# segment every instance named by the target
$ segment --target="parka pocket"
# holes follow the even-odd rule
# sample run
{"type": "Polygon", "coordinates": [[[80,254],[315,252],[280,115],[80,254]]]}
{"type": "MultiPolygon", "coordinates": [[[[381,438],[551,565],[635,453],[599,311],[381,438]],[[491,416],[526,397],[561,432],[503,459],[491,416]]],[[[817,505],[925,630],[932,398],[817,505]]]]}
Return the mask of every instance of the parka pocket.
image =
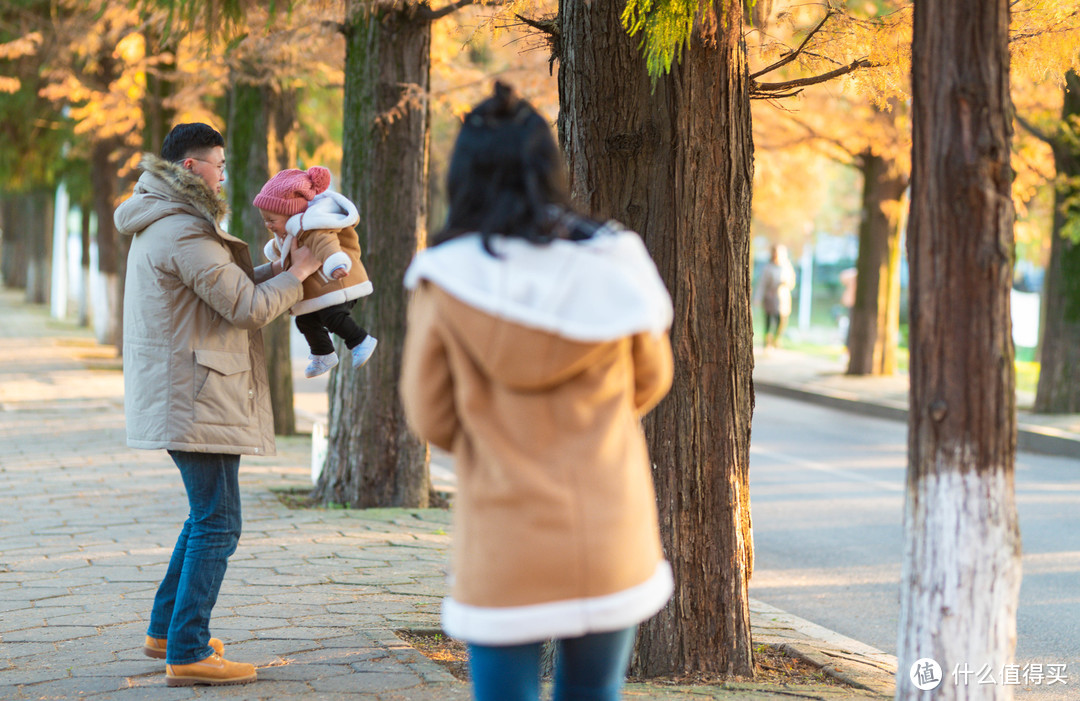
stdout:
{"type": "Polygon", "coordinates": [[[194,422],[220,425],[241,426],[250,424],[252,420],[254,396],[250,359],[248,354],[214,350],[197,350],[195,354],[196,368],[195,381],[194,422]]]}

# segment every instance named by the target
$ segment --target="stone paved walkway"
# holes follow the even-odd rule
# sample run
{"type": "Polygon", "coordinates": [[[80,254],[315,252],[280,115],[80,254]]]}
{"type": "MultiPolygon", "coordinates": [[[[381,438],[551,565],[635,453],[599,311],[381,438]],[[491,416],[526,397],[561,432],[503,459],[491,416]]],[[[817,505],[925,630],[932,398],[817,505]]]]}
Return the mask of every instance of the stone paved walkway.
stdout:
{"type": "MultiPolygon", "coordinates": [[[[121,372],[111,349],[98,346],[86,331],[49,319],[44,308],[24,305],[16,292],[0,291],[0,699],[181,699],[206,697],[248,699],[468,699],[468,687],[398,638],[395,629],[437,629],[449,544],[449,512],[437,510],[289,510],[278,497],[281,491],[310,488],[310,437],[280,439],[276,458],[244,458],[241,467],[245,532],[230,565],[212,621],[213,633],[225,641],[228,657],[258,665],[259,682],[248,686],[167,688],[162,662],[145,658],[140,651],[152,598],[186,511],[186,498],[176,469],[164,451],[132,451],[124,445],[121,372]]],[[[866,687],[864,691],[836,687],[774,688],[758,684],[693,687],[629,685],[625,698],[674,699],[781,699],[797,695],[823,699],[886,698],[896,660],[856,643],[754,602],[754,639],[784,644],[866,687]]]]}

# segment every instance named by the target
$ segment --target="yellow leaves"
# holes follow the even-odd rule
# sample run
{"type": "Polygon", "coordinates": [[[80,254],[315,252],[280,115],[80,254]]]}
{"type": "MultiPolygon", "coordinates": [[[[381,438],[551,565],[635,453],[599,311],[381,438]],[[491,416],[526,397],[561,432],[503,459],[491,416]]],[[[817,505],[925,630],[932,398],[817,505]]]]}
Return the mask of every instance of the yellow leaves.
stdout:
{"type": "Polygon", "coordinates": [[[19,91],[21,87],[21,81],[17,78],[4,76],[0,76],[0,94],[9,93],[15,93],[19,91]]]}
{"type": "Polygon", "coordinates": [[[35,55],[43,40],[41,32],[33,32],[26,35],[5,43],[0,43],[0,60],[15,60],[27,56],[35,55]]]}
{"type": "Polygon", "coordinates": [[[112,54],[127,64],[133,64],[141,60],[145,57],[145,41],[142,34],[133,32],[122,38],[117,44],[112,54]]]}

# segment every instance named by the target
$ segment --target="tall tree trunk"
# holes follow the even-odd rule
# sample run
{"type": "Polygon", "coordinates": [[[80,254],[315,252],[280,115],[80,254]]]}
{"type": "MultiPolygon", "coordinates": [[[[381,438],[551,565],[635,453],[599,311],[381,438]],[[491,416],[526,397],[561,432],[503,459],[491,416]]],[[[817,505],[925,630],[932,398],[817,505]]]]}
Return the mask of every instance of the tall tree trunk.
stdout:
{"type": "Polygon", "coordinates": [[[1045,311],[1041,346],[1040,371],[1034,407],[1035,412],[1056,414],[1080,412],[1080,207],[1076,204],[1080,199],[1080,149],[1077,145],[1076,120],[1080,119],[1080,77],[1074,71],[1067,74],[1062,117],[1062,128],[1070,131],[1067,138],[1058,138],[1052,143],[1059,182],[1056,189],[1050,261],[1047,268],[1044,297],[1045,311]]]}
{"type": "Polygon", "coordinates": [[[28,264],[27,257],[25,227],[21,222],[20,213],[20,195],[5,195],[0,198],[0,231],[2,231],[2,248],[0,252],[0,272],[5,287],[17,289],[25,289],[28,264]]]}
{"type": "Polygon", "coordinates": [[[22,225],[26,234],[27,266],[25,296],[26,301],[35,304],[47,304],[50,298],[51,284],[51,258],[54,197],[49,189],[35,189],[21,198],[20,202],[22,225]]]}
{"type": "Polygon", "coordinates": [[[666,609],[641,627],[633,673],[650,676],[701,672],[749,676],[753,673],[747,586],[753,563],[748,482],[750,423],[753,406],[749,220],[753,161],[746,58],[741,38],[741,2],[715,2],[705,13],[678,65],[652,86],[634,40],[619,29],[619,3],[561,1],[560,6],[559,132],[570,166],[574,201],[593,215],[616,218],[642,234],[674,299],[675,380],[672,392],[646,420],[665,550],[673,565],[677,591],[666,609]]]}
{"type": "Polygon", "coordinates": [[[168,103],[174,94],[176,86],[174,80],[179,32],[174,32],[165,40],[156,29],[148,27],[144,31],[147,55],[161,57],[170,56],[169,60],[163,58],[154,67],[146,72],[146,90],[142,105],[144,117],[143,142],[143,151],[159,153],[163,142],[171,128],[175,117],[175,109],[168,103]]]}
{"type": "MultiPolygon", "coordinates": [[[[271,126],[277,102],[290,99],[281,95],[271,87],[252,83],[234,74],[229,97],[228,162],[231,176],[228,191],[231,213],[229,227],[230,233],[248,242],[253,262],[257,265],[265,262],[264,246],[269,237],[259,211],[251,202],[269,177],[269,148],[271,132],[277,132],[277,125],[271,126]]],[[[290,316],[283,315],[262,329],[275,431],[276,435],[293,435],[296,431],[290,348],[290,316]]],[[[275,161],[281,157],[275,140],[275,161]]]]}
{"type": "Polygon", "coordinates": [[[868,150],[859,156],[863,177],[863,204],[859,235],[855,304],[852,310],[848,338],[849,358],[848,375],[890,375],[895,373],[899,320],[901,238],[900,229],[904,192],[907,186],[907,175],[896,171],[896,164],[868,150]]]}
{"type": "Polygon", "coordinates": [[[344,360],[330,375],[329,453],[313,496],[323,502],[346,503],[356,507],[391,506],[423,507],[429,503],[428,449],[409,432],[398,393],[407,304],[402,275],[417,251],[426,245],[428,133],[429,117],[430,22],[416,16],[417,6],[408,2],[403,9],[357,0],[348,0],[346,7],[346,50],[342,184],[344,193],[356,203],[361,214],[359,232],[365,263],[374,288],[373,295],[361,299],[354,312],[361,325],[380,341],[373,358],[358,372],[351,367],[348,350],[339,341],[338,352],[344,360]]]}
{"type": "MultiPolygon", "coordinates": [[[[292,315],[282,315],[263,328],[263,334],[273,408],[275,431],[278,435],[294,435],[296,431],[294,388],[292,376],[291,339],[292,315]]],[[[283,169],[297,167],[297,127],[296,114],[298,99],[296,91],[273,85],[264,87],[267,104],[267,162],[269,174],[274,174],[283,169]]],[[[261,235],[252,238],[252,244],[259,244],[259,251],[254,259],[257,264],[265,260],[261,247],[269,237],[260,221],[261,235]]],[[[257,211],[250,203],[258,189],[253,189],[250,193],[248,209],[257,211]]],[[[261,188],[262,183],[252,184],[253,188],[261,188]]]]}
{"type": "Polygon", "coordinates": [[[96,325],[99,330],[98,343],[115,345],[118,349],[122,347],[122,330],[123,298],[119,280],[120,258],[124,252],[117,235],[113,219],[114,207],[117,192],[116,167],[111,158],[115,144],[112,140],[97,141],[91,148],[90,172],[94,174],[91,185],[93,209],[96,215],[97,227],[96,241],[98,254],[98,269],[103,279],[105,299],[100,307],[106,310],[106,317],[103,324],[96,325]]]}
{"type": "Polygon", "coordinates": [[[1008,0],[917,0],[914,13],[912,199],[908,246],[911,275],[912,342],[908,469],[898,657],[897,699],[924,699],[916,662],[926,657],[938,662],[945,677],[932,695],[936,699],[1011,699],[1011,685],[955,682],[952,671],[988,666],[996,676],[1011,662],[1016,638],[1015,618],[1020,581],[1020,544],[1013,484],[1016,443],[1014,351],[1011,336],[1010,301],[1014,215],[1010,190],[1011,107],[1009,89],[1008,0]]]}
{"type": "Polygon", "coordinates": [[[90,322],[91,269],[90,264],[90,254],[91,238],[90,233],[92,208],[87,201],[80,203],[80,230],[81,252],[80,266],[81,274],[81,288],[79,292],[78,325],[84,327],[89,326],[90,322]]]}

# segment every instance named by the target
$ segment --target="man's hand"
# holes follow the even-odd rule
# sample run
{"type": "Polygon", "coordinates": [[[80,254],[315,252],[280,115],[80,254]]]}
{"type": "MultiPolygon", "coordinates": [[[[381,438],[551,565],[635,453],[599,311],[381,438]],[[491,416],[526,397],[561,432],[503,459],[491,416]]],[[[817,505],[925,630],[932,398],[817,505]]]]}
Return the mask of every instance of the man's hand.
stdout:
{"type": "Polygon", "coordinates": [[[302,246],[293,248],[291,256],[291,264],[288,270],[302,281],[321,268],[321,263],[306,246],[302,246]]]}

